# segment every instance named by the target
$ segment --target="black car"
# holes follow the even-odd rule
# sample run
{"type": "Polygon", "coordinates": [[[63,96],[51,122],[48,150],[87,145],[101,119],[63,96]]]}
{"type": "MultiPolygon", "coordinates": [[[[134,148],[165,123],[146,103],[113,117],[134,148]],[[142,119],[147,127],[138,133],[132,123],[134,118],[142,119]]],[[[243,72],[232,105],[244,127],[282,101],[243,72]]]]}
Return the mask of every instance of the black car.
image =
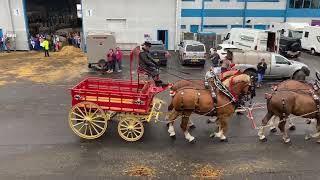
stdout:
{"type": "Polygon", "coordinates": [[[295,58],[299,56],[300,56],[302,48],[300,39],[296,38],[288,37],[281,36],[280,39],[280,44],[279,53],[284,56],[288,58],[295,58]]]}
{"type": "Polygon", "coordinates": [[[170,56],[170,53],[166,50],[165,45],[161,42],[163,41],[150,41],[151,44],[150,53],[153,59],[159,63],[161,65],[165,66],[167,65],[167,61],[170,56]]]}

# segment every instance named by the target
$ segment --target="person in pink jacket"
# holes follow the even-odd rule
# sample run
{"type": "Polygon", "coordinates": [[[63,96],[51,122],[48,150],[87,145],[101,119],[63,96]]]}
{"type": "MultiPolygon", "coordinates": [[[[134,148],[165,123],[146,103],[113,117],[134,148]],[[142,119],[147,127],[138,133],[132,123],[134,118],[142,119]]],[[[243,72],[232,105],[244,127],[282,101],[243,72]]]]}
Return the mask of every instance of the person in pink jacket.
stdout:
{"type": "Polygon", "coordinates": [[[115,54],[116,56],[116,63],[118,67],[118,72],[121,72],[122,70],[122,62],[123,54],[120,48],[118,47],[117,46],[115,54]]]}

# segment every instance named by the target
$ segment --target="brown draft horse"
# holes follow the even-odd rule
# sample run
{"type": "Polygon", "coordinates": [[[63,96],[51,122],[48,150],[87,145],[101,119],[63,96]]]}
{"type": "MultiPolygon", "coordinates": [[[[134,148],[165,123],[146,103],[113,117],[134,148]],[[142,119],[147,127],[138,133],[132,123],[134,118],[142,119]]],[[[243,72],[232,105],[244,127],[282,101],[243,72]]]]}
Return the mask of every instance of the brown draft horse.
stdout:
{"type": "MultiPolygon", "coordinates": [[[[313,88],[312,84],[306,82],[294,80],[287,80],[280,83],[272,88],[273,91],[282,91],[289,90],[297,92],[302,92],[307,93],[311,92],[309,91],[314,89],[313,88]]],[[[276,129],[275,122],[276,117],[274,115],[271,120],[271,124],[270,131],[273,133],[277,131],[276,129]]],[[[288,120],[289,126],[289,130],[295,130],[295,125],[290,121],[290,117],[288,120]]]]}
{"type": "Polygon", "coordinates": [[[291,142],[287,129],[285,127],[287,118],[291,114],[298,116],[303,116],[301,117],[312,119],[316,119],[317,123],[317,135],[320,131],[320,118],[319,113],[317,113],[318,108],[312,94],[310,90],[313,89],[312,85],[302,82],[292,80],[288,80],[283,83],[282,88],[278,87],[276,91],[271,94],[267,95],[267,108],[268,112],[262,120],[262,127],[259,131],[259,138],[262,142],[267,140],[264,134],[264,130],[263,126],[266,126],[269,120],[274,116],[280,117],[280,122],[278,126],[283,135],[283,139],[285,143],[291,142]]]}
{"type": "MultiPolygon", "coordinates": [[[[220,124],[219,132],[214,135],[222,141],[226,141],[227,139],[225,135],[228,129],[228,122],[231,117],[235,111],[235,104],[223,93],[216,88],[214,90],[217,96],[217,103],[215,104],[210,91],[206,89],[202,90],[195,89],[194,87],[185,87],[177,90],[177,92],[173,98],[171,103],[173,107],[170,113],[168,118],[169,124],[168,131],[170,136],[173,137],[175,136],[175,131],[173,125],[174,121],[180,116],[182,116],[181,127],[184,133],[185,137],[189,142],[193,142],[195,138],[188,133],[188,126],[189,118],[193,112],[194,113],[202,115],[206,115],[210,116],[215,115],[220,124]],[[216,110],[216,114],[212,114],[214,113],[214,109],[216,110]]],[[[228,82],[233,85],[233,92],[237,95],[243,94],[248,95],[251,93],[249,90],[252,85],[251,77],[245,74],[241,74],[233,78],[232,82],[228,82]]],[[[215,87],[213,78],[209,79],[209,83],[211,87],[215,87]]]]}

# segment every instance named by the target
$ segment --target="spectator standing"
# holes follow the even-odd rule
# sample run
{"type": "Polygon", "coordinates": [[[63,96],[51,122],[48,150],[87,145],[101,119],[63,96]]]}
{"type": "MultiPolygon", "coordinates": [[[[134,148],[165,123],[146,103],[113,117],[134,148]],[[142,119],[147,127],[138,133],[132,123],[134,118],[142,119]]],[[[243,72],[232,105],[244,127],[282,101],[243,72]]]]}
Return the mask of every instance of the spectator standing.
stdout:
{"type": "Polygon", "coordinates": [[[257,67],[258,71],[258,80],[257,87],[261,87],[262,86],[262,82],[264,77],[265,72],[267,68],[267,64],[265,63],[265,59],[260,59],[262,60],[258,63],[257,67]]]}
{"type": "Polygon", "coordinates": [[[113,49],[109,49],[109,52],[107,54],[107,73],[113,73],[114,67],[115,54],[113,49]]]}
{"type": "Polygon", "coordinates": [[[10,38],[7,36],[5,36],[4,40],[5,38],[5,46],[8,53],[10,53],[11,49],[11,47],[10,38]]]}
{"type": "Polygon", "coordinates": [[[49,42],[46,37],[43,42],[43,48],[45,53],[45,57],[49,57],[49,42]]]}
{"type": "Polygon", "coordinates": [[[219,67],[220,59],[220,57],[216,50],[217,49],[213,49],[212,54],[211,52],[212,67],[219,67]]]}
{"type": "Polygon", "coordinates": [[[116,63],[118,68],[118,72],[121,72],[122,70],[122,60],[123,54],[120,48],[118,46],[116,49],[116,63]]]}
{"type": "Polygon", "coordinates": [[[4,38],[2,35],[0,38],[0,52],[1,54],[4,50],[4,38]]]}
{"type": "Polygon", "coordinates": [[[35,48],[35,43],[36,45],[34,37],[32,35],[30,39],[31,50],[34,50],[35,48]]]}

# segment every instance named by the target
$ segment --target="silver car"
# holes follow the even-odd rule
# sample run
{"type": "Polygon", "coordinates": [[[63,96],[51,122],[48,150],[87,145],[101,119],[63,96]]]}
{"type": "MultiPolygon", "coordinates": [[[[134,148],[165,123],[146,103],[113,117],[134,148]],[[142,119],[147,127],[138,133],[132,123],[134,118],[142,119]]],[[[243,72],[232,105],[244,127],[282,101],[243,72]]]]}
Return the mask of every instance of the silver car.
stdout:
{"type": "Polygon", "coordinates": [[[206,49],[204,44],[200,42],[192,40],[184,40],[186,41],[182,41],[179,45],[179,58],[180,62],[182,65],[191,64],[197,64],[204,65],[206,60],[206,49]]]}
{"type": "Polygon", "coordinates": [[[267,68],[265,72],[265,78],[289,78],[299,80],[304,80],[310,73],[309,67],[305,64],[300,62],[289,60],[281,55],[274,53],[270,52],[248,51],[228,51],[228,56],[227,54],[228,59],[232,59],[232,61],[235,65],[236,69],[243,70],[246,74],[257,75],[257,65],[260,61],[263,58],[267,64],[267,68]]]}

